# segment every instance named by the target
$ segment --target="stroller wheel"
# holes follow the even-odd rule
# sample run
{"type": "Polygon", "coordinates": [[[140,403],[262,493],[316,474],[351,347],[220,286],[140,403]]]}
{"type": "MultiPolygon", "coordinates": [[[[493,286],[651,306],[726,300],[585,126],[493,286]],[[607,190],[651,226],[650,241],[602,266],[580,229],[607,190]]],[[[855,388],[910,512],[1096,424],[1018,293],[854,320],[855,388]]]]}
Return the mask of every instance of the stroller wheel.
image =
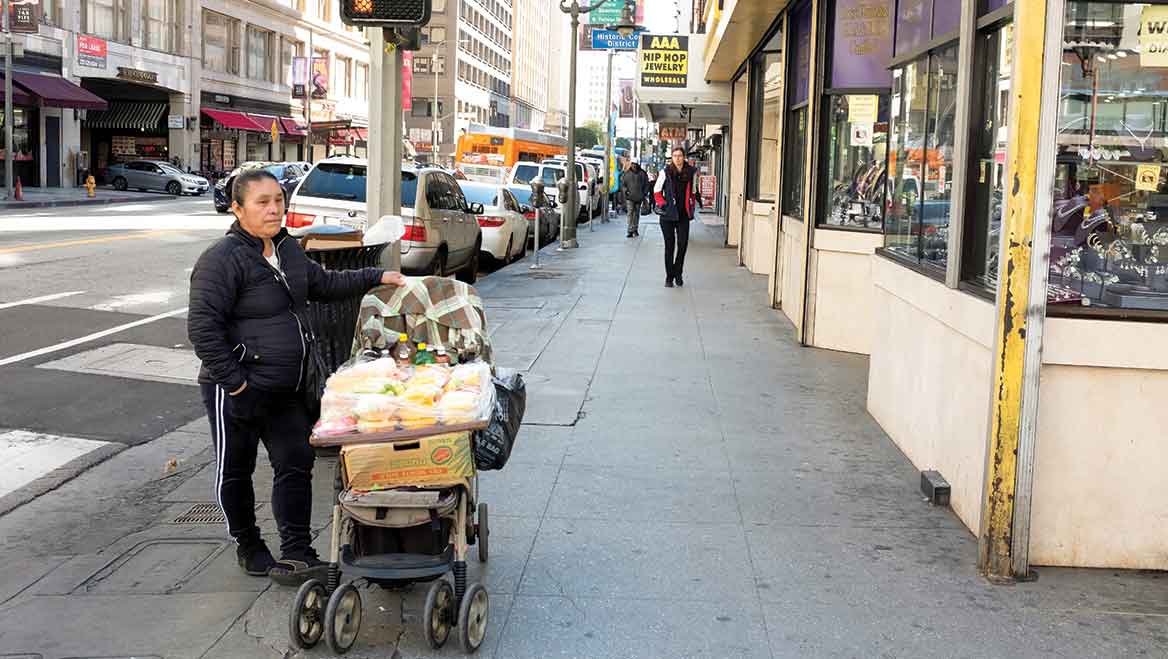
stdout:
{"type": "Polygon", "coordinates": [[[489,536],[488,509],[486,502],[478,504],[476,531],[476,540],[478,547],[478,555],[480,562],[484,563],[488,561],[489,551],[489,546],[488,542],[489,536]]]}
{"type": "Polygon", "coordinates": [[[356,588],[350,583],[346,583],[338,588],[329,599],[325,613],[324,622],[324,627],[326,643],[333,652],[339,654],[346,653],[354,644],[360,628],[362,613],[362,603],[360,595],[356,588]]]}
{"type": "Polygon", "coordinates": [[[441,648],[448,639],[452,625],[455,621],[455,605],[453,589],[447,579],[438,579],[430,586],[426,599],[423,620],[426,638],[432,648],[437,649],[441,648]]]}
{"type": "Polygon", "coordinates": [[[328,597],[324,586],[319,580],[311,579],[301,585],[297,593],[290,613],[289,628],[291,641],[296,647],[304,649],[312,648],[319,642],[324,630],[324,612],[328,597]]]}
{"type": "Polygon", "coordinates": [[[459,622],[460,641],[463,651],[469,654],[477,651],[484,640],[488,618],[489,606],[487,591],[481,584],[475,583],[469,587],[462,600],[459,613],[459,622]]]}

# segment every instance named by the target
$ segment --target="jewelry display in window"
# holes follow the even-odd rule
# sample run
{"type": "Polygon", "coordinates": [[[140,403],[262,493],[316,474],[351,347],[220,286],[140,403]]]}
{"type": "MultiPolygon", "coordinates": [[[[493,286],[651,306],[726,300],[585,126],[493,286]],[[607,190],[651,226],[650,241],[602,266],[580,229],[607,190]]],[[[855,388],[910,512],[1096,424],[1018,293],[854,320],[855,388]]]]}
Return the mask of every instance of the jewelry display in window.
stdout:
{"type": "Polygon", "coordinates": [[[881,162],[860,162],[849,181],[837,183],[832,192],[830,216],[829,222],[835,225],[877,229],[882,226],[882,198],[886,177],[886,164],[881,162]]]}

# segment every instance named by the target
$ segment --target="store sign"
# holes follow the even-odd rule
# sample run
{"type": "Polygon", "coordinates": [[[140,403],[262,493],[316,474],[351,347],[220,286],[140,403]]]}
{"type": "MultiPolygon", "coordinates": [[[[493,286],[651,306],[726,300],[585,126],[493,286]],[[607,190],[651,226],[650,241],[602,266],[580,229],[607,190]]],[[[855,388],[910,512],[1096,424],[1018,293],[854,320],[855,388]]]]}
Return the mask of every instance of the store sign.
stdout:
{"type": "Polygon", "coordinates": [[[179,114],[169,114],[167,118],[167,125],[169,129],[183,129],[185,126],[185,119],[183,115],[179,114]]]}
{"type": "Polygon", "coordinates": [[[312,63],[310,88],[312,99],[323,99],[328,97],[329,82],[328,58],[313,58],[312,63]]]}
{"type": "Polygon", "coordinates": [[[292,76],[293,98],[305,98],[308,81],[308,58],[304,57],[292,57],[292,76]]]}
{"type": "Polygon", "coordinates": [[[872,123],[853,123],[850,127],[850,147],[873,147],[873,137],[874,127],[872,123]]]}
{"type": "Polygon", "coordinates": [[[834,27],[835,42],[832,49],[832,86],[836,88],[879,87],[891,87],[891,71],[886,67],[892,55],[893,14],[894,0],[837,0],[834,27]]]}
{"type": "Polygon", "coordinates": [[[215,95],[213,100],[217,103],[225,105],[231,105],[232,100],[230,96],[224,95],[215,95]]]}
{"type": "Polygon", "coordinates": [[[1156,192],[1159,188],[1161,166],[1152,163],[1151,165],[1139,165],[1137,168],[1135,186],[1135,190],[1156,192]]]}
{"type": "Polygon", "coordinates": [[[1145,67],[1168,67],[1168,6],[1160,5],[1148,5],[1143,8],[1141,15],[1139,32],[1140,52],[1140,66],[1145,67]]]}
{"type": "Polygon", "coordinates": [[[591,27],[591,48],[594,50],[604,50],[635,51],[638,46],[638,38],[636,33],[628,37],[623,37],[617,31],[595,27],[591,27]]]}
{"type": "Polygon", "coordinates": [[[848,111],[848,123],[873,124],[877,122],[879,96],[874,95],[847,95],[848,111]]]}
{"type": "Polygon", "coordinates": [[[688,82],[688,51],[689,37],[684,35],[657,35],[641,34],[640,39],[640,54],[641,70],[640,83],[642,87],[686,88],[688,82]]]}
{"type": "MultiPolygon", "coordinates": [[[[624,118],[632,118],[635,114],[634,81],[631,79],[621,79],[619,82],[620,95],[619,108],[619,117],[624,118]]],[[[615,121],[613,127],[615,131],[615,121]]]]}
{"type": "Polygon", "coordinates": [[[26,33],[38,33],[41,11],[40,0],[10,0],[9,7],[9,24],[11,32],[26,33]]]}
{"type": "Polygon", "coordinates": [[[118,78],[135,82],[150,84],[157,84],[158,80],[158,74],[154,72],[141,70],[125,67],[117,67],[117,76],[118,78]]]}
{"type": "Polygon", "coordinates": [[[684,123],[662,123],[657,124],[659,125],[659,139],[662,141],[684,141],[687,136],[687,125],[684,123]]]}
{"type": "Polygon", "coordinates": [[[78,35],[78,64],[81,66],[105,69],[107,65],[108,53],[108,45],[105,40],[95,37],[84,35],[78,35]]]}

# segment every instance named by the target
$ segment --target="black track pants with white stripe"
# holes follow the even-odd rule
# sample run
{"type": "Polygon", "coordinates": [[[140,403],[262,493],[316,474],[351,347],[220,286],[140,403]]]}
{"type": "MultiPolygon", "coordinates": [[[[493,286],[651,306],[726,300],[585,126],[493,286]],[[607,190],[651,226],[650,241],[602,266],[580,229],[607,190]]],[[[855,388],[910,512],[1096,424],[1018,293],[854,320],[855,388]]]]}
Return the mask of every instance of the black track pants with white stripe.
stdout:
{"type": "Polygon", "coordinates": [[[310,545],[311,481],[314,453],[308,442],[312,422],[302,393],[278,393],[246,390],[237,397],[228,396],[218,385],[204,384],[200,386],[209,417],[217,458],[215,489],[216,500],[226,516],[229,534],[240,544],[246,546],[259,540],[260,535],[255,516],[255,496],[252,479],[260,440],[264,443],[274,474],[271,505],[281,538],[280,555],[287,558],[301,557],[310,545]]]}

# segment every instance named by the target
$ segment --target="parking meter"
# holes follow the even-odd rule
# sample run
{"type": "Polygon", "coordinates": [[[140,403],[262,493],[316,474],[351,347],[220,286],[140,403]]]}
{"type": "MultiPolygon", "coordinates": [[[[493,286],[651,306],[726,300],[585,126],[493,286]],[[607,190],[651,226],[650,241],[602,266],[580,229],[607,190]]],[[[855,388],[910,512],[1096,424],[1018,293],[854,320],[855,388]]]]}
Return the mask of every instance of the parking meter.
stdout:
{"type": "Polygon", "coordinates": [[[544,183],[539,178],[533,178],[529,184],[532,191],[531,201],[534,208],[535,217],[534,238],[534,243],[535,263],[530,267],[537,270],[540,266],[539,261],[539,254],[541,246],[540,241],[541,235],[540,230],[542,209],[546,202],[544,191],[544,183]]]}

